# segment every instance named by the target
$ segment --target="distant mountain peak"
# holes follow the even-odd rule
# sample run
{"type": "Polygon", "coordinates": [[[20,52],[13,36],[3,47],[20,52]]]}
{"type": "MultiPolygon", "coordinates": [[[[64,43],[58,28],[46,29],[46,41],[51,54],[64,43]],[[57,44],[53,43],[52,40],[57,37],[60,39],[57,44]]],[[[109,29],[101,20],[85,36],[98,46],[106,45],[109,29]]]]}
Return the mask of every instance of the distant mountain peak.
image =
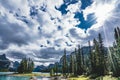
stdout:
{"type": "Polygon", "coordinates": [[[6,58],[6,54],[2,54],[1,56],[0,54],[0,60],[9,60],[6,58]]]}
{"type": "Polygon", "coordinates": [[[9,59],[7,59],[5,54],[1,54],[3,55],[0,55],[0,69],[8,69],[10,65],[10,63],[9,59]]]}

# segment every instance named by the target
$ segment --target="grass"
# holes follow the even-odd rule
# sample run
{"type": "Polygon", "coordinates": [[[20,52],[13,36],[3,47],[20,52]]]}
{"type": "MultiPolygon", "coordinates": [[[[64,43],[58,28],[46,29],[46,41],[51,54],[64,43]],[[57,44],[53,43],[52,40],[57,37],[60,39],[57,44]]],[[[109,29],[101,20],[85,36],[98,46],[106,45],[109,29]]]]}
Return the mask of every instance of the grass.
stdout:
{"type": "Polygon", "coordinates": [[[69,78],[68,80],[89,80],[89,77],[87,77],[83,75],[82,76],[69,78]]]}
{"type": "Polygon", "coordinates": [[[109,75],[105,75],[107,76],[104,76],[96,78],[96,80],[120,80],[118,77],[113,77],[109,75]]]}
{"type": "Polygon", "coordinates": [[[82,76],[76,77],[72,77],[67,80],[120,80],[120,78],[116,77],[113,77],[109,75],[104,76],[95,78],[96,79],[89,79],[91,78],[83,75],[82,76]]]}
{"type": "Polygon", "coordinates": [[[49,73],[22,73],[24,74],[14,73],[16,74],[11,74],[11,76],[39,76],[46,77],[50,77],[49,73]]]}

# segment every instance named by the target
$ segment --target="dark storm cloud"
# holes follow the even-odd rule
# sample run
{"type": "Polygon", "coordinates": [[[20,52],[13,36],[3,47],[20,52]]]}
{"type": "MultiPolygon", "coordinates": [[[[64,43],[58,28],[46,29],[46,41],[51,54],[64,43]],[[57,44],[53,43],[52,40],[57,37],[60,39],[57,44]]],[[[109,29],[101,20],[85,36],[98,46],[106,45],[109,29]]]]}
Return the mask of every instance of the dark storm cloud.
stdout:
{"type": "MultiPolygon", "coordinates": [[[[45,59],[56,58],[57,59],[61,57],[64,53],[64,51],[62,50],[57,50],[53,47],[48,47],[43,49],[42,49],[39,51],[34,51],[37,56],[36,57],[45,59]]],[[[70,51],[67,51],[67,53],[70,53],[70,51]]]]}
{"type": "Polygon", "coordinates": [[[29,35],[24,31],[26,30],[22,27],[23,26],[16,23],[12,23],[6,22],[8,21],[3,19],[1,20],[0,18],[1,23],[0,24],[0,39],[2,40],[0,44],[0,48],[3,49],[7,48],[9,45],[9,44],[14,43],[12,44],[16,44],[20,46],[26,44],[24,45],[28,44],[28,43],[30,39],[29,35]]]}
{"type": "Polygon", "coordinates": [[[41,49],[40,52],[41,53],[39,57],[47,59],[49,58],[60,57],[62,54],[63,56],[63,51],[59,50],[55,50],[55,48],[53,47],[47,47],[49,48],[41,49]]]}
{"type": "Polygon", "coordinates": [[[26,57],[26,53],[25,55],[23,52],[19,51],[8,51],[8,53],[6,55],[15,59],[21,59],[26,57]]]}
{"type": "Polygon", "coordinates": [[[81,36],[79,36],[81,35],[77,33],[75,28],[73,28],[69,30],[70,35],[75,38],[78,39],[85,39],[81,36]]]}

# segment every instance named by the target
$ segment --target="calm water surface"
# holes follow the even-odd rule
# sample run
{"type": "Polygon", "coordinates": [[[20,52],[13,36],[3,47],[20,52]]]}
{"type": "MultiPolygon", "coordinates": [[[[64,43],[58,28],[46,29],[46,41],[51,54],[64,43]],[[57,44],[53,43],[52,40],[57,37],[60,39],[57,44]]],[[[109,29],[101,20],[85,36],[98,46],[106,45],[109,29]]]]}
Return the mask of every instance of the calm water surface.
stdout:
{"type": "MultiPolygon", "coordinates": [[[[0,80],[29,80],[30,78],[31,77],[23,76],[8,76],[4,74],[13,74],[10,72],[0,72],[0,80]]],[[[49,78],[43,77],[37,77],[37,80],[51,80],[49,78]]]]}

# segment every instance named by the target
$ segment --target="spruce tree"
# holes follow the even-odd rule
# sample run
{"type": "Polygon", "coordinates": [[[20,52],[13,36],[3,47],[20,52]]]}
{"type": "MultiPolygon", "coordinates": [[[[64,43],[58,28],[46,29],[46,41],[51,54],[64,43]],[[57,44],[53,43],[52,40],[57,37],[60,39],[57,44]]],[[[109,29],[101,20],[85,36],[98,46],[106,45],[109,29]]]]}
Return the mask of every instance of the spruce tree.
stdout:
{"type": "Polygon", "coordinates": [[[31,73],[32,72],[34,68],[34,64],[32,60],[31,59],[23,58],[25,59],[21,59],[23,60],[21,61],[19,66],[17,70],[19,74],[20,73],[31,73]]]}
{"type": "Polygon", "coordinates": [[[74,75],[75,69],[74,71],[75,67],[74,69],[75,65],[74,66],[75,62],[75,59],[73,54],[70,54],[70,67],[69,67],[71,75],[74,75]]]}
{"type": "Polygon", "coordinates": [[[55,66],[55,72],[57,76],[58,74],[58,62],[56,62],[54,68],[55,66]]]}
{"type": "Polygon", "coordinates": [[[96,39],[94,39],[93,42],[94,45],[93,46],[92,59],[92,64],[93,62],[92,69],[91,73],[94,74],[99,74],[100,67],[99,58],[100,57],[99,54],[99,47],[98,43],[96,39]]]}
{"type": "Polygon", "coordinates": [[[74,75],[77,76],[77,72],[78,70],[77,71],[78,67],[77,64],[78,66],[77,58],[77,51],[75,47],[75,57],[74,70],[74,75]]]}
{"type": "Polygon", "coordinates": [[[91,71],[92,73],[93,63],[94,65],[93,60],[93,56],[92,52],[91,45],[90,41],[88,41],[89,49],[89,62],[88,71],[89,69],[88,73],[90,74],[91,71]]]}
{"type": "Polygon", "coordinates": [[[81,59],[81,61],[82,65],[81,63],[82,70],[81,68],[82,72],[83,73],[84,73],[86,68],[85,67],[85,60],[83,50],[83,48],[81,48],[81,56],[82,54],[81,59]]]}
{"type": "Polygon", "coordinates": [[[93,41],[93,45],[94,43],[93,47],[93,51],[91,55],[91,69],[92,67],[91,72],[94,74],[101,75],[105,75],[106,70],[105,63],[105,52],[103,42],[103,38],[102,40],[101,34],[98,34],[98,42],[95,38],[93,41]]]}
{"type": "Polygon", "coordinates": [[[105,75],[106,71],[105,64],[105,52],[103,44],[103,40],[101,34],[99,32],[98,36],[99,48],[99,59],[100,63],[99,61],[100,67],[100,75],[105,75]]]}
{"type": "Polygon", "coordinates": [[[69,73],[73,73],[72,69],[73,63],[72,53],[71,55],[70,53],[70,60],[69,69],[69,73]]]}
{"type": "Polygon", "coordinates": [[[78,67],[77,68],[77,73],[78,75],[82,75],[85,71],[85,63],[84,59],[83,48],[80,47],[80,45],[78,45],[78,52],[77,63],[78,67]]]}
{"type": "Polygon", "coordinates": [[[83,70],[82,59],[82,53],[80,45],[78,45],[78,50],[77,63],[78,66],[77,69],[78,67],[77,72],[78,75],[82,75],[83,74],[83,70]]]}
{"type": "Polygon", "coordinates": [[[114,45],[114,49],[113,47],[114,53],[112,53],[112,57],[113,63],[110,64],[114,65],[112,67],[112,71],[114,76],[120,76],[120,71],[119,73],[120,69],[120,31],[119,27],[118,27],[114,29],[114,35],[116,43],[116,45],[114,45]]]}
{"type": "Polygon", "coordinates": [[[67,70],[68,72],[67,68],[67,64],[66,53],[66,49],[64,49],[64,51],[63,60],[61,61],[63,61],[62,66],[62,68],[63,76],[67,76],[67,70]]]}
{"type": "Polygon", "coordinates": [[[55,75],[53,67],[50,71],[50,76],[54,76],[55,75]]]}

